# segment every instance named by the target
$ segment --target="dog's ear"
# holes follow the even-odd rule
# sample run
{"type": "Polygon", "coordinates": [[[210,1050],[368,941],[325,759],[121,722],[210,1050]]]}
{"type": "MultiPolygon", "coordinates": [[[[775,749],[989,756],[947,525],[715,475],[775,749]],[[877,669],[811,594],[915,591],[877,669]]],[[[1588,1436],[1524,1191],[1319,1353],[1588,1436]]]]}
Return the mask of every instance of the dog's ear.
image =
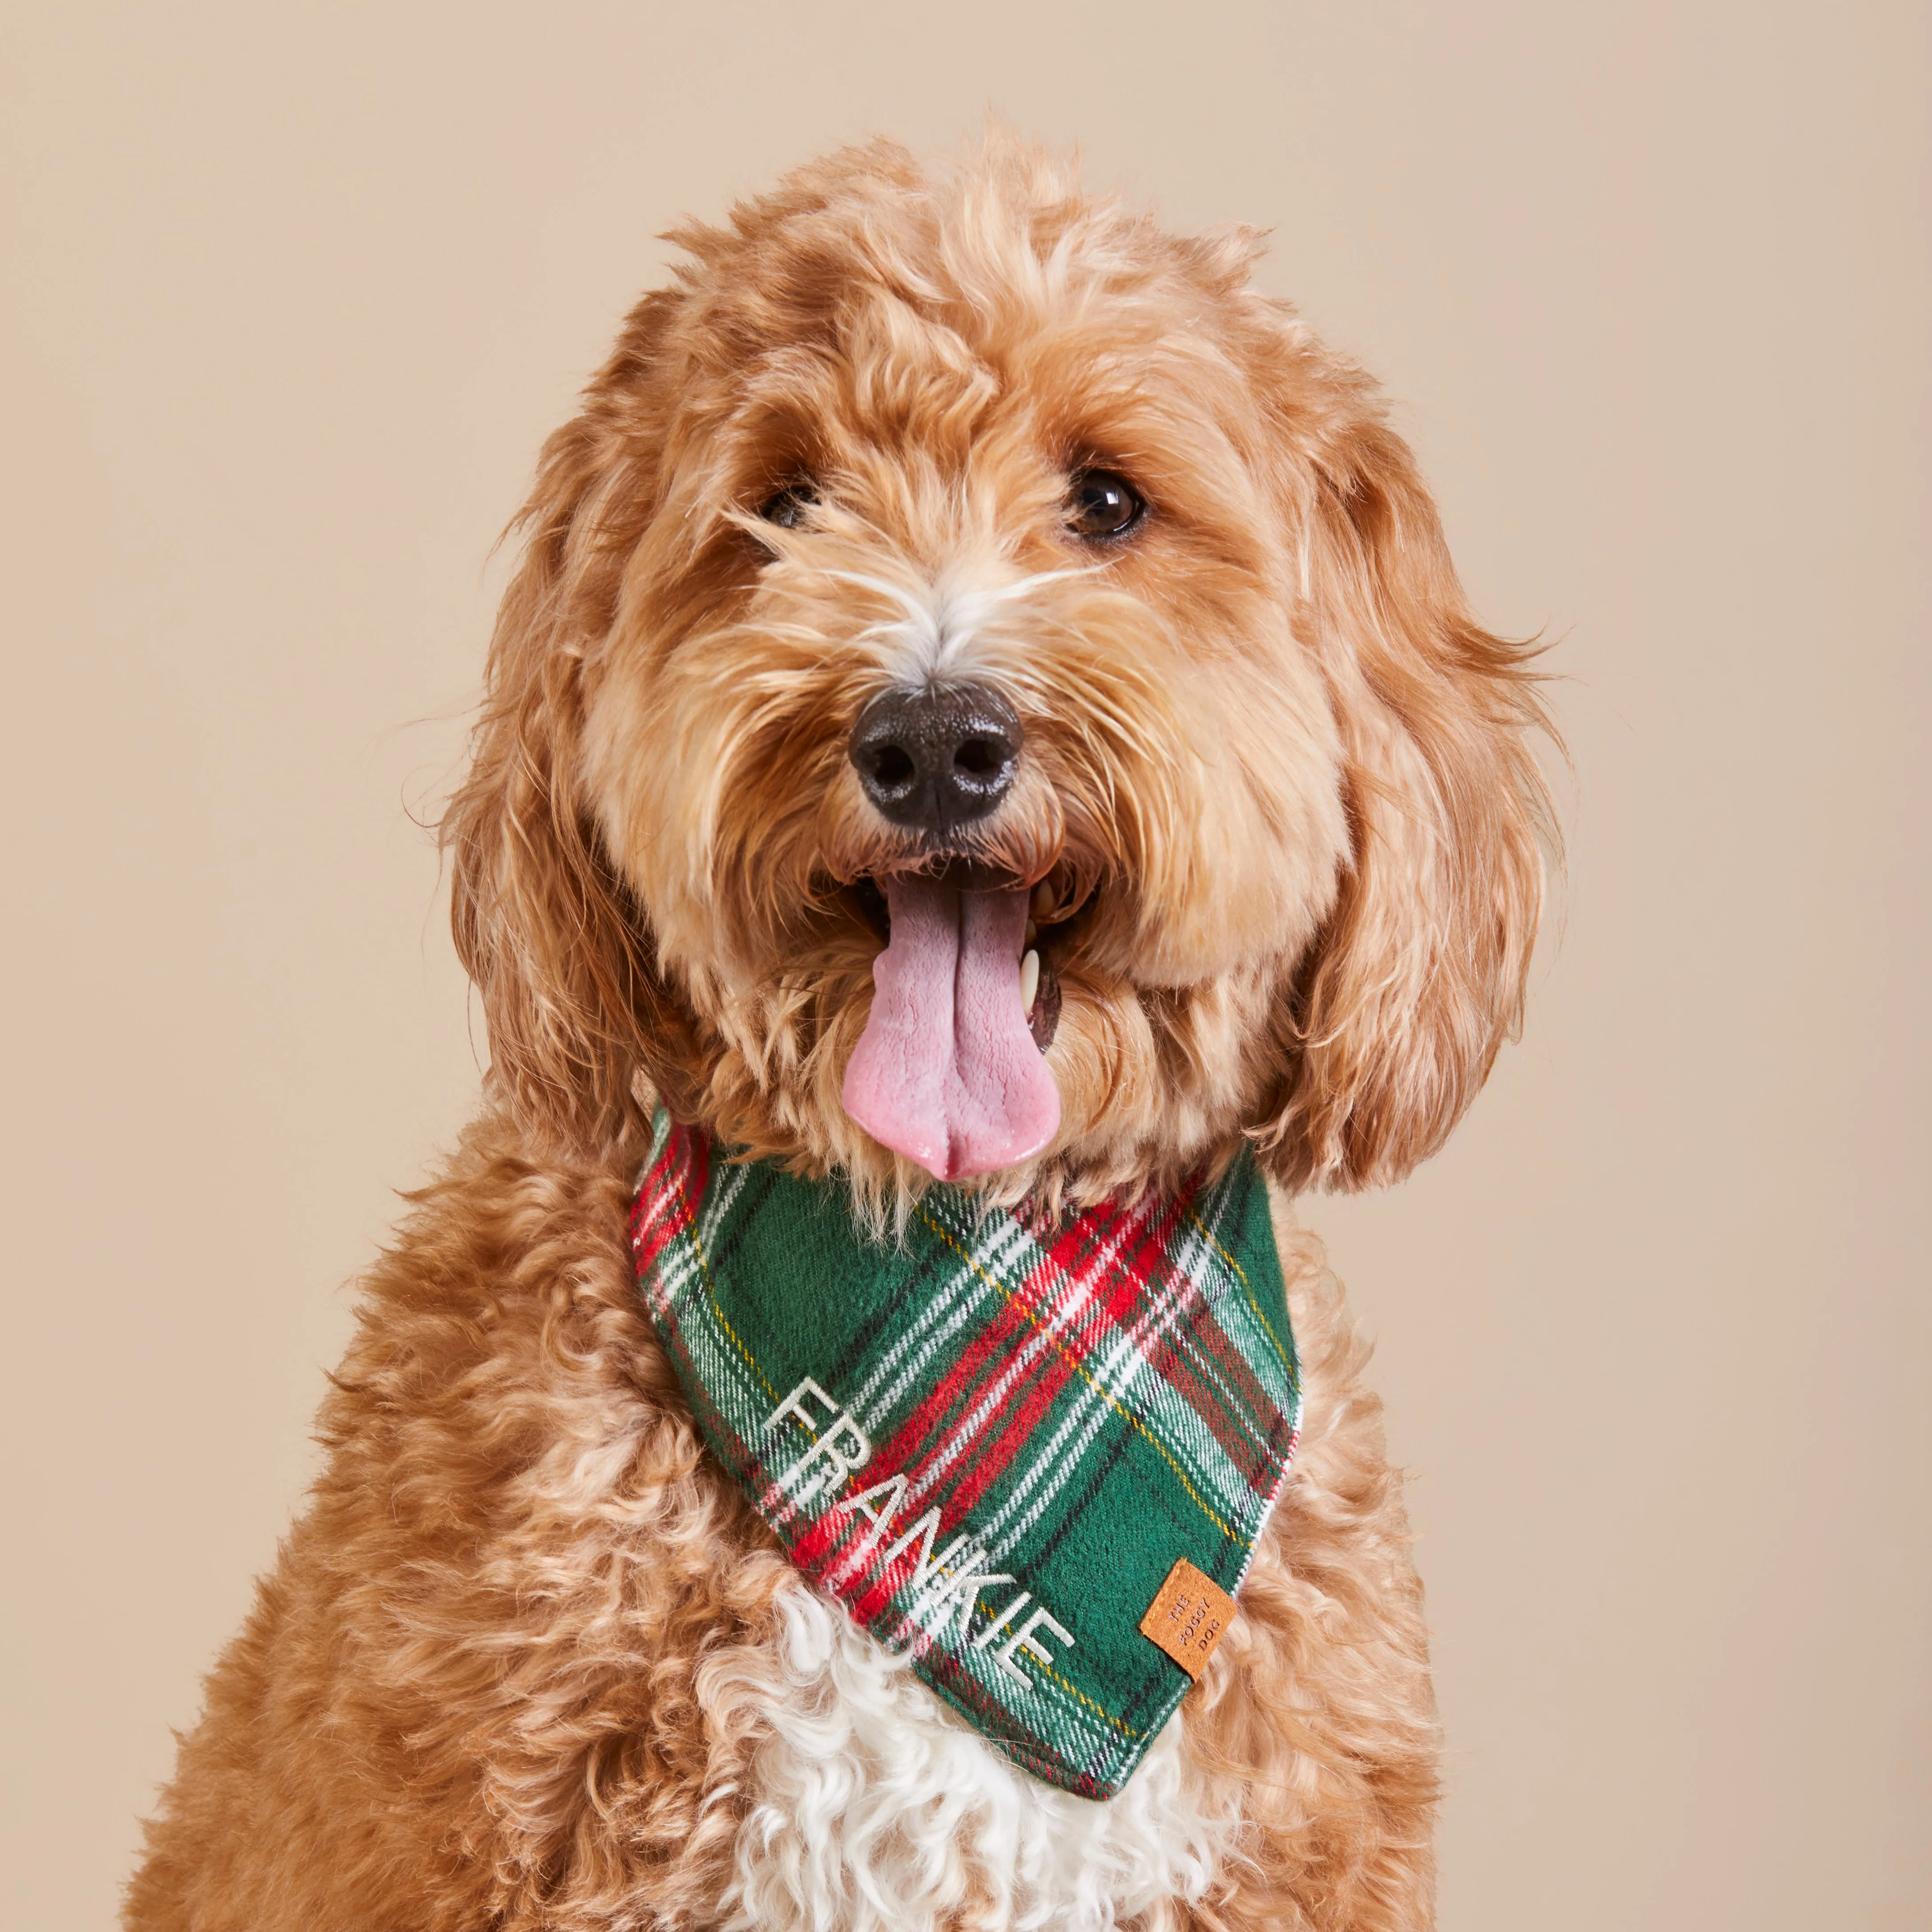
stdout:
{"type": "Polygon", "coordinates": [[[611,359],[587,391],[584,412],[547,442],[535,489],[519,518],[527,549],[498,614],[469,773],[443,817],[441,838],[452,856],[452,924],[459,955],[481,992],[491,1052],[490,1082],[526,1132],[553,1148],[592,1154],[635,1122],[639,1074],[676,1107],[689,1108],[697,1058],[689,1013],[660,973],[647,922],[608,860],[578,784],[586,652],[614,622],[624,564],[650,519],[656,488],[647,410],[639,405],[640,382],[676,298],[656,296],[638,307],[611,359]]]}
{"type": "Polygon", "coordinates": [[[1392,1180],[1438,1149],[1483,1083],[1502,1040],[1516,1030],[1543,896],[1542,846],[1555,838],[1546,791],[1532,754],[1532,735],[1550,729],[1536,696],[1528,649],[1485,633],[1468,613],[1432,504],[1408,449],[1360,392],[1346,422],[1298,466],[1305,640],[1322,658],[1340,728],[1351,850],[1330,916],[1297,970],[1278,1020],[1282,1072],[1261,1142],[1271,1169],[1287,1184],[1348,1190],[1392,1180]]]}

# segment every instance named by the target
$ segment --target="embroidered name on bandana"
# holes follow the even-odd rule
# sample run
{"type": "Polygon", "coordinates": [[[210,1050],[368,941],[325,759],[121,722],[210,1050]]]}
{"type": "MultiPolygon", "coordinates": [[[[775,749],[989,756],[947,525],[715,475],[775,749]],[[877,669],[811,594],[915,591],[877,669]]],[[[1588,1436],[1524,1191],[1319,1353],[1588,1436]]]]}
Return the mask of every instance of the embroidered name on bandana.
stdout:
{"type": "Polygon", "coordinates": [[[1043,1781],[1092,1798],[1118,1792],[1205,1661],[1195,1617],[1192,1652],[1143,1629],[1185,1564],[1227,1600],[1235,1597],[1294,1450],[1300,1402],[1298,1368],[1263,1182],[1246,1151],[1220,1179],[1035,1230],[948,1186],[925,1194],[899,1246],[872,1241],[855,1227],[842,1187],[797,1180],[764,1162],[734,1163],[661,1114],[632,1219],[638,1281],[705,1438],[797,1564],[988,1738],[1043,1781]]]}

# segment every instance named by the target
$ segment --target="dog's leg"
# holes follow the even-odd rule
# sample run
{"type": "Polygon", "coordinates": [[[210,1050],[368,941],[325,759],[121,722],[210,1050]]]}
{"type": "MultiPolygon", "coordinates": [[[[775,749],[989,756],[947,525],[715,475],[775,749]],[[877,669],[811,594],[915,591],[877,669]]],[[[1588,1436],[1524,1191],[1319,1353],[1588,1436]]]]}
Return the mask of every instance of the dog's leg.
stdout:
{"type": "Polygon", "coordinates": [[[244,1629],[210,1678],[203,1719],[185,1742],[124,1909],[130,1932],[631,1932],[652,1914],[694,1928],[715,1922],[737,1825],[731,1793],[748,1746],[712,1723],[694,1689],[698,1661],[727,1640],[769,1641],[765,1611],[784,1568],[754,1540],[748,1509],[706,1467],[633,1284],[624,1232],[634,1152],[602,1172],[544,1168],[486,1121],[368,1282],[359,1332],[322,1412],[328,1463],[244,1629]]]}
{"type": "Polygon", "coordinates": [[[123,1922],[130,1932],[292,1932],[455,1924],[466,1908],[478,1926],[488,1923],[490,1873],[463,1860],[463,1832],[450,1831],[474,1806],[476,1790],[413,1790],[402,1769],[410,1755],[400,1707],[386,1736],[353,1654],[363,1634],[344,1605],[312,1514],[286,1545],[277,1570],[262,1582],[254,1612],[208,1680],[202,1719],[186,1738],[160,1814],[147,1826],[148,1854],[128,1892],[123,1922]]]}
{"type": "Polygon", "coordinates": [[[1203,1766],[1243,1782],[1245,1811],[1256,1828],[1249,1867],[1231,1870],[1226,1887],[1196,1918],[1202,1930],[1296,1927],[1310,1932],[1424,1932],[1433,1924],[1432,1815],[1436,1792],[1437,1737],[1419,1585],[1410,1562],[1400,1478],[1386,1460],[1379,1400],[1360,1379],[1369,1348],[1354,1332],[1318,1240],[1278,1208],[1276,1225],[1304,1377],[1304,1438],[1288,1484],[1241,1595],[1241,1612],[1188,1708],[1189,1738],[1203,1766]]]}

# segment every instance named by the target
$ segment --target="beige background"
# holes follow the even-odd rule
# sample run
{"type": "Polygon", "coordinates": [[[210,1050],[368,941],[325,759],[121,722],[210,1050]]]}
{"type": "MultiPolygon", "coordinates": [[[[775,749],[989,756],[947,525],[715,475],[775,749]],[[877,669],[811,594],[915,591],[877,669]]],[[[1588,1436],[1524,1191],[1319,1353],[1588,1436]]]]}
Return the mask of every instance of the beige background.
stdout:
{"type": "Polygon", "coordinates": [[[1175,225],[1274,224],[1270,286],[1364,357],[1401,400],[1478,606],[1496,626],[1558,638],[1556,697],[1578,776],[1567,788],[1571,878],[1523,1041],[1450,1148],[1405,1187],[1317,1205],[1340,1269],[1379,1338],[1396,1451],[1414,1471],[1450,1744],[1442,1918],[1450,1932],[1918,1927],[1928,1924],[1928,394],[1926,16],[1919,6],[1651,0],[1615,10],[1462,0],[1456,5],[345,4],[38,1],[9,10],[5,695],[5,1790],[9,1924],[104,1925],[196,1680],[239,1617],[310,1467],[313,1407],[347,1322],[343,1287],[470,1106],[477,1078],[464,988],[450,956],[433,852],[409,816],[434,800],[457,754],[501,562],[484,567],[542,437],[635,292],[662,273],[653,236],[839,139],[878,128],[944,145],[989,106],[1154,200],[1175,225]]]}

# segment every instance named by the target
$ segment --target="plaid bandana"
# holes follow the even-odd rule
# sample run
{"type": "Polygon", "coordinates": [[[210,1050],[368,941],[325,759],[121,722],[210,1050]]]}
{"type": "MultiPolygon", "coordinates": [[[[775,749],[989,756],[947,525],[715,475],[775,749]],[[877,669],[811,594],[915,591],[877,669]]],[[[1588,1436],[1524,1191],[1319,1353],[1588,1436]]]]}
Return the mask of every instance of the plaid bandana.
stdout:
{"type": "Polygon", "coordinates": [[[1220,1179],[1037,1227],[944,1185],[927,1191],[898,1245],[875,1242],[855,1226],[843,1188],[789,1177],[768,1162],[718,1160],[708,1141],[660,1115],[632,1219],[639,1286],[705,1438],[797,1564],[986,1736],[1043,1781],[1091,1798],[1118,1792],[1218,1641],[1296,1444],[1300,1394],[1298,1364],[1263,1183],[1246,1150],[1220,1179]]]}

